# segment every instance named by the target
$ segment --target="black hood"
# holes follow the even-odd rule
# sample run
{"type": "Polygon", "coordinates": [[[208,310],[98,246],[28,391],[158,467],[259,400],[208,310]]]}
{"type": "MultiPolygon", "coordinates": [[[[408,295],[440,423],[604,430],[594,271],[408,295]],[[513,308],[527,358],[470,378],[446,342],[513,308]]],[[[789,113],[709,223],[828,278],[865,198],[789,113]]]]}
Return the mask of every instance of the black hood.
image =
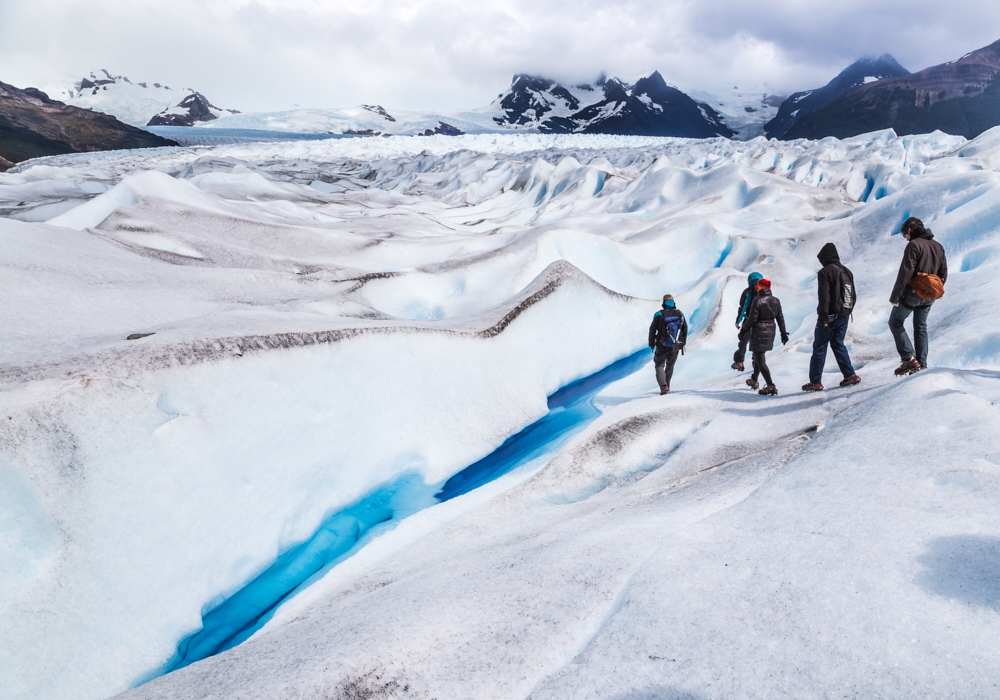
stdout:
{"type": "Polygon", "coordinates": [[[831,241],[823,246],[817,256],[821,264],[824,266],[834,263],[839,263],[840,261],[839,255],[836,246],[831,241]]]}

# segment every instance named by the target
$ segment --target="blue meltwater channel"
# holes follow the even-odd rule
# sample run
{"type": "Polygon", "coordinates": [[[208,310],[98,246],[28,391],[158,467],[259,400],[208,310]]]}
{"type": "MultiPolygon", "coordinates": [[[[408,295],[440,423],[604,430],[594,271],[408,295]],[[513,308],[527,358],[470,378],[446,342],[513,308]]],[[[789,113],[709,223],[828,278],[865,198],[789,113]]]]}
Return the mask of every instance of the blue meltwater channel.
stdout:
{"type": "Polygon", "coordinates": [[[353,552],[359,545],[359,541],[376,526],[392,520],[399,520],[427,507],[467,493],[547,453],[552,453],[601,414],[591,401],[604,387],[635,372],[650,360],[649,350],[644,349],[613,363],[593,374],[568,384],[548,397],[548,413],[507,440],[493,452],[449,478],[444,484],[426,485],[418,475],[409,474],[329,517],[310,538],[281,554],[276,561],[242,588],[203,615],[201,629],[181,640],[173,657],[165,666],[140,682],[145,682],[236,646],[246,640],[268,621],[282,603],[353,552]]]}

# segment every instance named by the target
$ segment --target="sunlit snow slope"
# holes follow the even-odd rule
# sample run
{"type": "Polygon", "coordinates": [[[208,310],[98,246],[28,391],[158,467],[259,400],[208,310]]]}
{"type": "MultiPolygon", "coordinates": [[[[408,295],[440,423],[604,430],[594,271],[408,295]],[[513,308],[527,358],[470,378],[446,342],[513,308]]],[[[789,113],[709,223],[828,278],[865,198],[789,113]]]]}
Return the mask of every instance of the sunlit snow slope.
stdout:
{"type": "MultiPolygon", "coordinates": [[[[896,138],[890,131],[842,141],[788,142],[512,135],[316,141],[62,156],[32,161],[0,176],[0,269],[5,295],[0,324],[0,677],[9,698],[106,698],[134,687],[129,698],[427,697],[450,698],[619,698],[996,696],[1000,593],[1000,414],[1000,332],[996,307],[1000,253],[1000,130],[970,141],[941,134],[896,138]],[[693,330],[668,396],[658,396],[650,364],[591,395],[581,433],[531,454],[516,470],[449,500],[398,503],[397,517],[377,525],[290,600],[247,642],[176,671],[178,645],[251,582],[333,519],[404,483],[425,494],[448,493],[449,478],[494,453],[510,436],[567,407],[546,397],[644,347],[649,319],[665,292],[674,293],[693,330]],[[931,370],[897,381],[887,301],[904,243],[894,232],[909,215],[921,216],[948,251],[952,276],[931,314],[931,370]],[[834,241],[857,280],[859,299],[848,339],[862,385],[802,395],[814,324],[816,252],[834,241]],[[751,269],[772,278],[793,338],[770,359],[781,396],[760,398],[730,369],[737,300],[751,269]]],[[[830,357],[826,385],[840,380],[830,357]]]]}

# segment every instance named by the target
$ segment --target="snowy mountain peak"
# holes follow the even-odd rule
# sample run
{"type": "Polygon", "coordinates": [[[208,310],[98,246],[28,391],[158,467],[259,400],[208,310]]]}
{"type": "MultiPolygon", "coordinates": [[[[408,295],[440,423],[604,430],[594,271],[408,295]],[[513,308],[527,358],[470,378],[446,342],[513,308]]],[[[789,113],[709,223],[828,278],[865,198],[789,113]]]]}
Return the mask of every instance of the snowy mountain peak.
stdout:
{"type": "Polygon", "coordinates": [[[632,85],[619,78],[602,77],[594,84],[579,84],[568,88],[551,79],[523,74],[515,75],[508,91],[500,95],[491,106],[498,112],[493,118],[500,127],[531,129],[546,132],[569,133],[601,133],[691,137],[732,136],[732,132],[711,106],[697,103],[675,87],[669,86],[657,70],[649,76],[642,78],[632,85]]]}
{"type": "Polygon", "coordinates": [[[362,104],[361,108],[383,117],[387,122],[394,122],[397,120],[392,116],[380,105],[366,105],[362,104]]]}
{"type": "Polygon", "coordinates": [[[152,117],[148,123],[149,126],[192,126],[198,122],[211,121],[228,114],[240,114],[235,110],[225,110],[214,106],[202,95],[197,92],[192,92],[174,105],[172,105],[160,113],[152,117]]]}
{"type": "Polygon", "coordinates": [[[151,89],[146,82],[132,83],[126,75],[115,76],[105,69],[98,71],[92,72],[86,77],[77,82],[69,92],[70,98],[78,98],[88,94],[95,97],[102,91],[107,91],[111,86],[134,85],[143,89],[173,91],[170,87],[154,82],[151,89]]]}
{"type": "MultiPolygon", "coordinates": [[[[105,69],[92,72],[68,88],[61,86],[45,90],[56,99],[71,105],[114,116],[126,123],[137,126],[147,126],[156,117],[166,118],[173,116],[193,122],[216,118],[223,114],[236,112],[215,107],[201,94],[191,89],[174,89],[158,82],[134,81],[123,75],[116,75],[105,69]],[[200,99],[191,100],[196,94],[200,99]]],[[[179,125],[180,121],[165,122],[161,120],[157,124],[179,125]]]]}
{"type": "MultiPolygon", "coordinates": [[[[580,108],[581,100],[564,87],[549,79],[523,74],[514,75],[510,89],[505,93],[501,94],[493,104],[498,105],[503,115],[494,119],[499,125],[509,127],[537,127],[546,117],[557,116],[566,116],[580,108]]],[[[590,86],[577,86],[574,91],[594,92],[594,88],[590,86]]]]}

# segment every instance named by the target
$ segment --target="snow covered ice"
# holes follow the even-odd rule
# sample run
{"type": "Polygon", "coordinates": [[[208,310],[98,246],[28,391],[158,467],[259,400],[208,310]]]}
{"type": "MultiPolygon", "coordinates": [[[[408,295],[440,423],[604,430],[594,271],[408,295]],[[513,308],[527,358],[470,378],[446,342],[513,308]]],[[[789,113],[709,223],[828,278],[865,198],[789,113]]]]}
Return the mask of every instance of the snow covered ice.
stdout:
{"type": "Polygon", "coordinates": [[[354,139],[192,147],[49,157],[0,175],[0,260],[5,302],[0,313],[0,670],[5,698],[245,698],[436,697],[440,698],[997,697],[1000,608],[1000,326],[996,308],[1000,251],[1000,129],[970,141],[938,133],[900,138],[886,131],[845,140],[783,142],[527,135],[354,139]],[[407,495],[334,557],[240,645],[162,676],[207,616],[340,514],[390,492],[407,495]],[[443,502],[433,497],[457,474],[563,406],[547,396],[644,348],[649,320],[668,291],[690,320],[691,336],[667,396],[659,397],[650,362],[599,387],[578,422],[492,480],[443,502]],[[930,311],[930,370],[897,380],[887,301],[904,244],[894,233],[909,215],[921,217],[950,255],[947,293],[930,311]],[[816,252],[832,240],[857,281],[858,299],[848,341],[863,384],[844,390],[831,357],[822,394],[803,394],[814,327],[816,252]],[[792,341],[768,357],[780,396],[759,398],[729,366],[736,341],[736,302],[752,269],[770,278],[783,305],[792,341]]]}

